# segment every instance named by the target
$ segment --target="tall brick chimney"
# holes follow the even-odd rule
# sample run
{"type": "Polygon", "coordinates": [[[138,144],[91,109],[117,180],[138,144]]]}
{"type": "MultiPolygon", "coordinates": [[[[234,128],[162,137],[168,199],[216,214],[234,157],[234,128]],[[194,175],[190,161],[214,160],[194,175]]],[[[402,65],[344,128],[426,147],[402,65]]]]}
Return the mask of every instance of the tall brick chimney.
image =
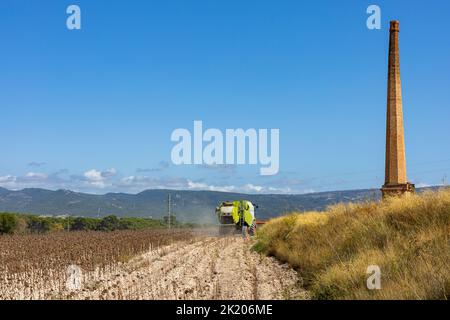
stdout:
{"type": "Polygon", "coordinates": [[[381,189],[383,197],[395,195],[399,195],[410,192],[414,192],[415,186],[407,181],[405,149],[402,104],[402,97],[400,73],[399,42],[399,21],[390,21],[390,28],[389,58],[388,73],[387,111],[386,136],[386,148],[385,171],[385,182],[381,189]]]}

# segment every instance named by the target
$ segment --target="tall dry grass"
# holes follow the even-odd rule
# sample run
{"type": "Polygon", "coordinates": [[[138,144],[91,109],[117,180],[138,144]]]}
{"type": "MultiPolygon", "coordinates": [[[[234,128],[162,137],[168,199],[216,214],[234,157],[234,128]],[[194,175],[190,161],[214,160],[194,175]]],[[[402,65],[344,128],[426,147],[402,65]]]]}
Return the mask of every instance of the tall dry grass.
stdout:
{"type": "Polygon", "coordinates": [[[450,292],[450,189],[434,192],[430,192],[398,198],[393,198],[380,202],[373,202],[332,206],[325,212],[296,213],[272,220],[259,231],[258,240],[254,248],[288,263],[298,270],[313,298],[320,299],[448,299],[450,292]],[[369,265],[378,265],[381,270],[381,290],[369,290],[366,285],[367,277],[366,270],[369,265]]]}

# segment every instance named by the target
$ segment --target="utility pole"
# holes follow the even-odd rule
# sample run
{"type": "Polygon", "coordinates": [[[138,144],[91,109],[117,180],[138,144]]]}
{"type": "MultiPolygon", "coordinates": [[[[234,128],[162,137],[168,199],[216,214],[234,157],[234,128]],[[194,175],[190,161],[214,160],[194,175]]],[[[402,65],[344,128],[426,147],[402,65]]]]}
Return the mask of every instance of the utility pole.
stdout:
{"type": "Polygon", "coordinates": [[[442,186],[445,187],[446,187],[447,181],[447,176],[445,173],[442,179],[442,186]]]}
{"type": "Polygon", "coordinates": [[[171,195],[169,192],[168,197],[168,228],[171,229],[171,195]]]}

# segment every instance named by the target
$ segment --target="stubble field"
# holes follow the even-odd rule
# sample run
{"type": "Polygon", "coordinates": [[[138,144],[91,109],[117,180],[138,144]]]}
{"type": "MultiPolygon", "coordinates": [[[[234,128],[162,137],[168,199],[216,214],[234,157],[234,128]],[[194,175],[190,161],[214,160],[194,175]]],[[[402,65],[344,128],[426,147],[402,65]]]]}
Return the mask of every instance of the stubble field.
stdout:
{"type": "Polygon", "coordinates": [[[141,230],[137,231],[96,232],[63,232],[55,234],[0,236],[0,299],[304,299],[308,297],[302,289],[297,273],[286,265],[282,265],[273,258],[263,256],[250,250],[251,244],[236,236],[217,237],[187,230],[141,230]]]}

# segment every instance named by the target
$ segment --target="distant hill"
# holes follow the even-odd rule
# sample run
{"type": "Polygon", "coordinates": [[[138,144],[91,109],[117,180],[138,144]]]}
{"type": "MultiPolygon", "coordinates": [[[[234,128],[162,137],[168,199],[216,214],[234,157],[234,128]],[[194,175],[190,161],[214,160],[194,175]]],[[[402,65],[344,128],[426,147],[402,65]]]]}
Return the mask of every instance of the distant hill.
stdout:
{"type": "Polygon", "coordinates": [[[260,219],[265,219],[294,211],[319,210],[325,209],[328,205],[340,202],[358,201],[377,198],[381,195],[378,190],[361,190],[328,192],[299,195],[262,195],[201,191],[153,190],[147,190],[137,194],[111,193],[100,195],[81,193],[65,190],[52,191],[43,189],[32,188],[15,191],[0,188],[0,211],[48,215],[57,215],[68,214],[74,216],[87,216],[94,217],[98,215],[103,216],[110,214],[114,214],[118,216],[130,216],[159,218],[167,214],[167,195],[171,193],[172,203],[172,210],[179,220],[197,222],[201,221],[215,222],[214,210],[218,203],[229,200],[247,199],[258,205],[257,215],[260,219]]]}
{"type": "Polygon", "coordinates": [[[113,214],[120,216],[152,217],[159,218],[167,214],[167,195],[171,193],[172,203],[172,210],[179,220],[193,222],[215,222],[214,209],[221,201],[246,199],[260,206],[257,212],[259,218],[266,219],[294,211],[323,210],[329,205],[341,202],[352,202],[380,198],[380,192],[375,189],[325,192],[297,195],[288,195],[246,194],[203,191],[151,190],[147,190],[137,194],[111,193],[100,195],[81,193],[65,190],[52,191],[43,189],[32,188],[15,191],[0,188],[0,211],[46,215],[59,215],[68,214],[74,216],[87,216],[94,217],[98,215],[102,216],[113,214]]]}

